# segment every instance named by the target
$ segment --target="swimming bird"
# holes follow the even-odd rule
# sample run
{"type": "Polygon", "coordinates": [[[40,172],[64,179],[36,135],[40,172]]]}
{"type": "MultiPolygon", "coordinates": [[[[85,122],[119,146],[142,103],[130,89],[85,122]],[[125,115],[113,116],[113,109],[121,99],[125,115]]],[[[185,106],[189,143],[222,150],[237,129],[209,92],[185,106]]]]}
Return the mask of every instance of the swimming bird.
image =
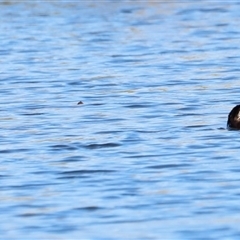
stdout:
{"type": "Polygon", "coordinates": [[[227,127],[230,129],[236,129],[240,130],[240,105],[236,105],[230,112],[228,116],[227,127]]]}

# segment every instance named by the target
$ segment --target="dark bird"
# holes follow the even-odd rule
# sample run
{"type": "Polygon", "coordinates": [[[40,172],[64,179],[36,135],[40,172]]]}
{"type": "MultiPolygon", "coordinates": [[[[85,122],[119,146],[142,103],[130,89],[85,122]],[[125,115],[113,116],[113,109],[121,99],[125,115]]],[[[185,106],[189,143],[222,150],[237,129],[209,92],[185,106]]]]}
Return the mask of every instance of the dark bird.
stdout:
{"type": "Polygon", "coordinates": [[[83,104],[82,100],[81,102],[80,100],[77,105],[83,104]]]}
{"type": "Polygon", "coordinates": [[[231,111],[228,116],[227,127],[230,129],[236,129],[240,130],[240,105],[236,105],[231,111]]]}

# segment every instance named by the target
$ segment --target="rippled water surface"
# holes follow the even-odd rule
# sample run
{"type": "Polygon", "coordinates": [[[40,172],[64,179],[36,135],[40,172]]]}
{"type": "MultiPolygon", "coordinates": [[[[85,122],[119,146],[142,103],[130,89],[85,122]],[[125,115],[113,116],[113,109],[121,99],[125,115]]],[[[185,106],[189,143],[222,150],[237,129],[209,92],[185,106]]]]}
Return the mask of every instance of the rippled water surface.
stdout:
{"type": "Polygon", "coordinates": [[[1,239],[240,239],[240,160],[239,156],[240,132],[225,130],[228,113],[234,105],[239,103],[240,91],[239,71],[240,59],[240,4],[236,1],[88,1],[24,1],[20,2],[0,1],[0,85],[0,118],[1,122],[0,167],[0,225],[1,239]]]}

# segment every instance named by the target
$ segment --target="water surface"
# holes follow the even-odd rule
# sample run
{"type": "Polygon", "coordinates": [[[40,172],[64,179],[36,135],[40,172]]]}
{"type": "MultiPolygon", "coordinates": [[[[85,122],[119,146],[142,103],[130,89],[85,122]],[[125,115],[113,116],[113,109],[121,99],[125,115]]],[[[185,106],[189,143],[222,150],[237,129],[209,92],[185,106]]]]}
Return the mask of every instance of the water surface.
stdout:
{"type": "Polygon", "coordinates": [[[22,2],[0,1],[0,38],[1,42],[0,53],[1,74],[0,101],[1,137],[0,152],[1,156],[0,227],[2,239],[238,239],[240,233],[239,200],[240,192],[239,131],[226,131],[227,114],[235,104],[239,103],[240,82],[238,78],[239,72],[240,6],[238,2],[200,1],[102,1],[58,2],[48,1],[22,2]],[[85,104],[77,105],[80,100],[85,104]]]}

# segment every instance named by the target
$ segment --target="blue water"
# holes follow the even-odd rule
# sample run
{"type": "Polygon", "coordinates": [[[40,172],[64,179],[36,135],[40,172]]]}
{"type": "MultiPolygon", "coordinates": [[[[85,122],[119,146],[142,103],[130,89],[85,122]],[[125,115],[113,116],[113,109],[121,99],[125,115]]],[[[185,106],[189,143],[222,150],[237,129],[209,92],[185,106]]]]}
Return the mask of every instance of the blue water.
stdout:
{"type": "Polygon", "coordinates": [[[239,156],[240,132],[226,130],[227,115],[234,105],[239,104],[240,84],[239,80],[240,50],[240,4],[236,1],[88,1],[61,1],[0,1],[0,118],[1,122],[0,139],[0,225],[1,239],[178,239],[239,239],[240,233],[240,160],[239,156]],[[77,105],[81,100],[84,104],[77,105]]]}

